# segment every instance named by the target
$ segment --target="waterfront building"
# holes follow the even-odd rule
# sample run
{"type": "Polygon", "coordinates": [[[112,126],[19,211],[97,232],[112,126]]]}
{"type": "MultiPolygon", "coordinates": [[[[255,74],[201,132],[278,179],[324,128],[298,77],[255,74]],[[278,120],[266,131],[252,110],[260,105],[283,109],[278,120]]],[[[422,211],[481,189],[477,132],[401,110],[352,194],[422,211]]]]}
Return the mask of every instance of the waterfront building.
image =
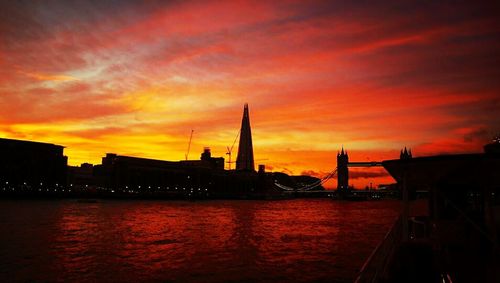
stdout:
{"type": "Polygon", "coordinates": [[[80,166],[67,166],[67,159],[63,154],[63,147],[50,144],[2,139],[2,157],[0,181],[9,182],[17,187],[24,182],[43,184],[52,188],[44,190],[36,190],[35,194],[44,194],[48,193],[60,195],[92,196],[96,197],[113,195],[118,196],[128,196],[132,194],[142,197],[187,197],[194,198],[199,197],[222,198],[266,198],[281,194],[274,184],[276,179],[274,173],[266,173],[264,165],[259,167],[259,172],[255,172],[248,104],[245,104],[240,132],[240,138],[236,170],[224,170],[224,157],[212,157],[210,147],[205,147],[199,160],[192,160],[170,161],[128,156],[119,155],[114,153],[108,153],[102,159],[101,164],[94,165],[85,163],[80,166]],[[58,190],[53,185],[64,187],[58,190]]]}
{"type": "Polygon", "coordinates": [[[95,178],[100,185],[104,187],[122,190],[133,189],[142,191],[172,188],[172,190],[186,188],[196,188],[207,187],[210,183],[210,176],[211,171],[223,171],[224,158],[215,158],[211,157],[210,148],[205,148],[200,160],[168,161],[135,157],[125,156],[109,153],[102,159],[102,164],[95,166],[94,171],[95,178]]]}
{"type": "Polygon", "coordinates": [[[45,186],[49,187],[62,186],[66,185],[67,161],[67,157],[63,154],[64,146],[39,142],[0,138],[0,182],[11,187],[24,187],[45,186]]]}
{"type": "Polygon", "coordinates": [[[68,174],[67,172],[68,178],[68,186],[75,188],[81,188],[87,185],[93,186],[96,185],[95,179],[93,173],[93,165],[89,163],[84,163],[79,166],[68,166],[68,174]]]}
{"type": "Polygon", "coordinates": [[[210,149],[205,148],[200,160],[174,161],[168,161],[125,156],[109,153],[102,159],[102,164],[94,166],[94,177],[98,188],[105,188],[119,194],[138,194],[143,197],[148,196],[152,197],[225,198],[263,198],[280,192],[273,189],[273,174],[262,171],[258,173],[254,171],[223,170],[224,158],[211,157],[210,149]]]}
{"type": "MultiPolygon", "coordinates": [[[[219,170],[224,170],[224,161],[225,161],[223,157],[212,157],[211,154],[211,150],[209,147],[205,147],[200,157],[200,160],[190,161],[191,166],[192,165],[204,167],[208,167],[212,169],[219,170]]],[[[180,161],[183,163],[189,161],[180,161]]]]}

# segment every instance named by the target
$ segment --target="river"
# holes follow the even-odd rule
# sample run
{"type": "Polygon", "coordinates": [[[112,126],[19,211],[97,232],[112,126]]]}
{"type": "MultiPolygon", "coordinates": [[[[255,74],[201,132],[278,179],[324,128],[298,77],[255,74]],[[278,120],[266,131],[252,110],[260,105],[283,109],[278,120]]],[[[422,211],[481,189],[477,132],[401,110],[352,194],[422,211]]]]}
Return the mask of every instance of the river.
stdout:
{"type": "Polygon", "coordinates": [[[0,278],[6,281],[67,282],[202,282],[282,282],[299,281],[352,282],[364,261],[389,229],[397,214],[398,201],[343,202],[326,199],[296,199],[272,201],[146,201],[100,200],[95,203],[83,203],[76,200],[0,200],[0,278]]]}

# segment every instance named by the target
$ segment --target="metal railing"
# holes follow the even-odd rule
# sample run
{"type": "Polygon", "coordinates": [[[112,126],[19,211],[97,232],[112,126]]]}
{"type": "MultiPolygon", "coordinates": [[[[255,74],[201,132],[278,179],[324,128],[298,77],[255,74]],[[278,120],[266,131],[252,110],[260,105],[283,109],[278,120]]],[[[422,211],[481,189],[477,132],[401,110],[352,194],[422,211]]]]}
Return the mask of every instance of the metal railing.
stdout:
{"type": "Polygon", "coordinates": [[[400,215],[395,221],[391,228],[387,233],[384,238],[373,251],[363,265],[357,278],[355,281],[356,283],[375,282],[379,282],[382,277],[385,273],[387,267],[389,263],[390,258],[396,248],[401,241],[402,237],[402,220],[400,215]]]}

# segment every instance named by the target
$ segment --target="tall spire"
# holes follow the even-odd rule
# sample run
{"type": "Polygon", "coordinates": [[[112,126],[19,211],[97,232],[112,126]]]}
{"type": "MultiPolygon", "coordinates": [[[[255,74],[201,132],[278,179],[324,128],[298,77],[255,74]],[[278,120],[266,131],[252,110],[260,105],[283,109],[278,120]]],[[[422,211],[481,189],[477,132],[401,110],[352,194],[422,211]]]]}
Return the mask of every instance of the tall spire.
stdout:
{"type": "Polygon", "coordinates": [[[250,123],[248,105],[249,104],[245,103],[241,127],[240,132],[240,138],[239,142],[238,153],[236,163],[236,169],[241,170],[254,171],[254,163],[253,150],[251,130],[250,123]]]}

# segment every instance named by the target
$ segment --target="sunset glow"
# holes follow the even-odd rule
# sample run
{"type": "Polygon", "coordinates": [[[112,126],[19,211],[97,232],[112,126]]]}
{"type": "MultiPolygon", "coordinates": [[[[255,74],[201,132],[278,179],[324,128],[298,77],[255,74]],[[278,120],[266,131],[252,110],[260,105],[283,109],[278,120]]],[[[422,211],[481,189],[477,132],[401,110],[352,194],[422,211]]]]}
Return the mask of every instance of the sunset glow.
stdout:
{"type": "MultiPolygon", "coordinates": [[[[266,164],[268,171],[321,176],[336,168],[336,153],[343,146],[347,149],[351,160],[362,161],[398,158],[402,147],[411,147],[415,156],[443,153],[478,152],[500,129],[500,8],[494,4],[469,4],[450,2],[393,1],[356,6],[349,1],[227,1],[145,1],[87,2],[59,1],[24,4],[12,1],[0,4],[0,137],[50,142],[65,146],[70,166],[86,162],[97,164],[107,152],[166,160],[182,160],[186,152],[190,133],[194,130],[189,158],[197,159],[205,146],[211,147],[213,155],[226,157],[226,147],[232,144],[239,129],[244,102],[249,104],[256,164],[266,164]]],[[[352,169],[351,181],[356,187],[394,182],[383,169],[352,169]]]]}

